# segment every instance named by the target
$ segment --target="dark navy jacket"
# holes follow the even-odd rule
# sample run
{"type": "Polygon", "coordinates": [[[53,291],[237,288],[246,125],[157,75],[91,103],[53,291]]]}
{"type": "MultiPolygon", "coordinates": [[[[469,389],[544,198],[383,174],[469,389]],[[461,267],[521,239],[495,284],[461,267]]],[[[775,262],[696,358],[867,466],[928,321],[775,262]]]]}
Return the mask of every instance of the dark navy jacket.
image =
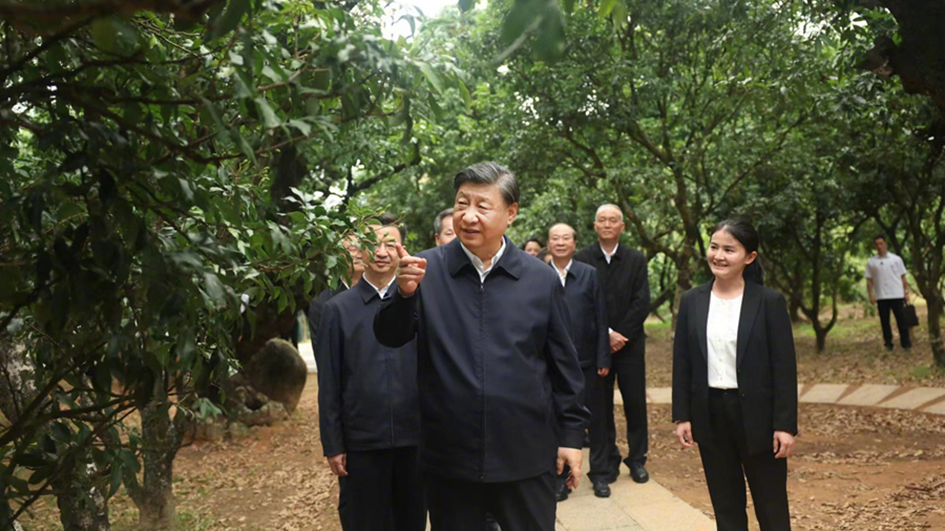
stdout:
{"type": "Polygon", "coordinates": [[[617,356],[625,354],[642,355],[645,347],[644,338],[644,323],[650,312],[650,298],[646,257],[641,252],[620,243],[609,265],[597,241],[575,253],[574,259],[588,264],[597,269],[599,282],[605,295],[608,327],[624,335],[628,340],[624,348],[613,355],[617,356]]]}
{"type": "Polygon", "coordinates": [[[320,357],[320,353],[317,348],[318,328],[322,312],[326,303],[336,295],[345,291],[349,288],[344,284],[340,282],[336,288],[327,288],[318,294],[316,298],[311,301],[307,311],[307,318],[310,334],[310,338],[317,367],[321,365],[320,357]]]}
{"type": "Polygon", "coordinates": [[[374,318],[381,303],[378,293],[370,284],[362,279],[356,286],[331,298],[325,305],[320,319],[315,352],[320,352],[318,369],[320,429],[324,455],[329,456],[340,453],[415,446],[419,443],[419,407],[418,402],[416,342],[410,341],[395,349],[379,344],[372,331],[374,318]]]}
{"type": "MultiPolygon", "coordinates": [[[[581,367],[609,368],[612,364],[609,349],[609,337],[604,296],[599,285],[597,272],[594,267],[574,260],[566,276],[565,295],[571,319],[571,339],[577,351],[581,367]]],[[[558,273],[552,264],[553,270],[558,273]]]]}
{"type": "Polygon", "coordinates": [[[545,264],[525,254],[506,238],[506,249],[483,283],[457,239],[449,244],[418,254],[427,260],[426,273],[415,295],[406,299],[398,293],[383,304],[375,321],[375,331],[380,342],[392,346],[403,345],[417,337],[421,415],[423,425],[420,457],[423,468],[434,475],[474,482],[508,482],[534,477],[554,469],[558,446],[580,448],[590,415],[582,404],[583,374],[567,330],[569,319],[564,292],[556,273],[545,264]]]}

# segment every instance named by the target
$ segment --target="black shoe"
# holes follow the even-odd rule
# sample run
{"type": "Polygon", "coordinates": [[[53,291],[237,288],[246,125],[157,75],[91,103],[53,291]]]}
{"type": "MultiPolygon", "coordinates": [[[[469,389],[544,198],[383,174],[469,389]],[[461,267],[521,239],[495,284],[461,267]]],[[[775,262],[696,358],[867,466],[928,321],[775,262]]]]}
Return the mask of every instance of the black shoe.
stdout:
{"type": "Polygon", "coordinates": [[[595,481],[593,484],[593,489],[595,496],[601,498],[606,498],[611,496],[611,490],[607,482],[602,480],[603,481],[595,481]]]}
{"type": "Polygon", "coordinates": [[[649,476],[647,471],[641,463],[631,463],[629,466],[631,478],[637,483],[645,483],[649,480],[649,476]]]}
{"type": "Polygon", "coordinates": [[[556,494],[555,495],[556,501],[561,502],[567,500],[570,492],[570,490],[565,482],[559,482],[557,488],[556,494]]]}

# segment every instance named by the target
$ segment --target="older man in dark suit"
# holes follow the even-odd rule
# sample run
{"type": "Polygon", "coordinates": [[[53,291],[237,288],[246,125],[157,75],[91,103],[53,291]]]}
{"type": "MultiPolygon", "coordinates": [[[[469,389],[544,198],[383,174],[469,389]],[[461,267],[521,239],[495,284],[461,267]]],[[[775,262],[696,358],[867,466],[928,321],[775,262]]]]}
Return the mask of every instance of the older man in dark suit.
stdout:
{"type": "Polygon", "coordinates": [[[642,253],[618,243],[625,225],[622,211],[615,205],[607,204],[599,207],[595,217],[594,227],[598,235],[598,241],[584,248],[575,255],[574,259],[594,266],[597,270],[605,295],[611,355],[611,370],[603,386],[611,392],[604,392],[602,410],[605,417],[607,433],[609,480],[615,480],[619,474],[620,454],[616,446],[616,429],[614,415],[613,387],[616,379],[623,397],[629,447],[629,456],[624,460],[634,481],[641,483],[648,481],[649,476],[644,466],[648,449],[645,366],[645,337],[643,325],[650,311],[649,289],[646,258],[642,253]]]}
{"type": "MultiPolygon", "coordinates": [[[[610,364],[609,340],[604,299],[598,279],[597,271],[591,266],[572,260],[576,250],[576,233],[572,227],[562,222],[551,226],[548,235],[548,249],[552,257],[552,265],[558,274],[563,285],[571,319],[569,330],[574,344],[577,350],[585,381],[584,404],[590,411],[592,416],[589,428],[590,450],[590,469],[587,475],[591,479],[595,495],[599,497],[610,497],[608,479],[612,471],[608,468],[605,425],[601,413],[601,380],[609,374],[610,364]]],[[[560,476],[556,496],[559,502],[565,500],[570,492],[564,478],[560,476]]]]}
{"type": "Polygon", "coordinates": [[[583,378],[576,352],[567,332],[569,318],[563,287],[552,269],[526,255],[504,235],[517,214],[519,194],[516,179],[507,169],[494,163],[482,163],[469,167],[454,177],[455,200],[453,223],[459,239],[412,257],[401,247],[396,294],[380,310],[375,321],[375,333],[382,343],[396,347],[417,338],[420,399],[422,426],[420,457],[425,474],[432,531],[481,531],[486,513],[491,513],[505,531],[553,531],[555,527],[555,470],[570,465],[569,485],[576,486],[581,474],[581,448],[589,414],[582,404],[583,378]]]}

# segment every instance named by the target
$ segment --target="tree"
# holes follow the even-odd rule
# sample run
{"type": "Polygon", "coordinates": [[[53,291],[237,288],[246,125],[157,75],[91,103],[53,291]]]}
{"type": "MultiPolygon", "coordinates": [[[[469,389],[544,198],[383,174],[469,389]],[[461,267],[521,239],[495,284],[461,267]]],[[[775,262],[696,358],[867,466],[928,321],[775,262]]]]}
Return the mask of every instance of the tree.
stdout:
{"type": "Polygon", "coordinates": [[[0,134],[0,224],[0,335],[5,369],[16,369],[26,385],[0,387],[6,420],[0,428],[4,498],[0,512],[5,527],[41,496],[58,494],[66,529],[107,529],[107,500],[123,483],[139,506],[142,529],[167,529],[176,526],[171,487],[174,457],[190,420],[219,413],[219,384],[238,368],[238,354],[290,327],[296,308],[348,268],[340,234],[356,229],[362,210],[332,211],[329,194],[352,183],[347,161],[309,165],[308,161],[330,152],[352,152],[383,143],[398,162],[364,157],[364,171],[387,177],[407,167],[418,155],[417,141],[395,142],[430,115],[430,95],[455,85],[459,75],[420,47],[382,37],[379,3],[314,5],[303,1],[91,2],[54,2],[0,5],[4,36],[0,119],[6,126],[0,134]],[[135,409],[142,413],[142,433],[124,430],[122,420],[135,409]],[[72,511],[62,504],[70,492],[78,502],[72,511]]]}

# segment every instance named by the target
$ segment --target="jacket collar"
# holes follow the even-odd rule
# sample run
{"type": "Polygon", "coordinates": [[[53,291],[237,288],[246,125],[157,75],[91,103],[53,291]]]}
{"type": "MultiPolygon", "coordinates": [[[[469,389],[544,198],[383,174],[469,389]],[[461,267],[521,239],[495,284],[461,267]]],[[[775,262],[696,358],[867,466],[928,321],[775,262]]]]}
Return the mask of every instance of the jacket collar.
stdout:
{"type": "MultiPolygon", "coordinates": [[[[357,290],[364,303],[367,304],[375,297],[379,297],[378,290],[363,278],[356,284],[353,289],[357,290]]],[[[387,292],[387,297],[391,296],[396,289],[396,277],[394,280],[395,284],[390,287],[387,292]]]]}
{"type": "MultiPolygon", "coordinates": [[[[749,337],[758,312],[758,307],[760,303],[762,294],[762,286],[750,281],[746,281],[740,313],[737,340],[736,366],[740,366],[745,356],[749,337]]],[[[697,331],[700,349],[705,359],[707,359],[707,322],[713,280],[695,288],[697,298],[694,300],[697,331]]]]}
{"type": "MultiPolygon", "coordinates": [[[[523,256],[524,252],[517,248],[507,236],[503,236],[506,244],[506,248],[499,260],[493,267],[493,272],[498,269],[502,269],[511,276],[517,280],[521,277],[523,256]]],[[[450,275],[455,277],[465,266],[473,267],[471,262],[463,250],[458,237],[445,246],[443,251],[446,255],[447,264],[450,275]]]]}

